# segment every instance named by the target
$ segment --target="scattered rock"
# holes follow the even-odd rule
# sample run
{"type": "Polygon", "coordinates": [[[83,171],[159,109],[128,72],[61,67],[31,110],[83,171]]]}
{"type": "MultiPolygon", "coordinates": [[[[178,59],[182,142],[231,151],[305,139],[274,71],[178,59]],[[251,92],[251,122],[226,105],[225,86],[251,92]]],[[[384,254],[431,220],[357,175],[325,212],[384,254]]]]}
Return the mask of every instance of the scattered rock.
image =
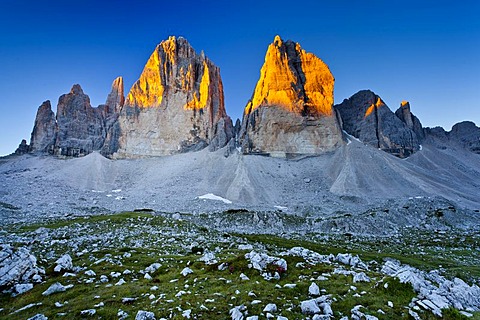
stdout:
{"type": "Polygon", "coordinates": [[[83,316],[92,316],[96,314],[96,310],[94,309],[85,309],[87,310],[83,310],[79,313],[83,316]]]}
{"type": "Polygon", "coordinates": [[[311,300],[302,301],[300,307],[303,314],[308,315],[312,315],[321,313],[321,311],[317,304],[316,300],[315,299],[311,299],[311,300]]]}
{"type": "Polygon", "coordinates": [[[181,273],[185,278],[188,274],[192,274],[193,272],[193,270],[188,267],[185,267],[181,272],[181,273]]]}
{"type": "Polygon", "coordinates": [[[156,320],[155,315],[153,312],[145,311],[142,310],[138,311],[136,315],[135,320],[156,320]]]}
{"type": "Polygon", "coordinates": [[[44,316],[46,315],[41,314],[38,314],[34,315],[34,316],[27,319],[28,320],[48,320],[48,317],[44,316]]]}
{"type": "Polygon", "coordinates": [[[62,270],[66,271],[74,269],[73,268],[72,259],[70,255],[69,254],[65,254],[58,259],[57,259],[55,263],[57,264],[54,269],[55,272],[61,272],[62,270]]]}
{"type": "Polygon", "coordinates": [[[309,287],[309,295],[313,296],[317,296],[320,295],[320,289],[316,283],[312,282],[310,286],[309,287]]]}
{"type": "Polygon", "coordinates": [[[276,304],[272,303],[268,303],[270,304],[267,304],[263,310],[263,312],[266,312],[273,313],[277,312],[277,308],[276,304]]]}
{"type": "Polygon", "coordinates": [[[14,291],[15,295],[19,295],[24,293],[34,288],[32,283],[28,283],[26,284],[16,284],[14,287],[14,291]]]}
{"type": "Polygon", "coordinates": [[[46,296],[50,295],[54,293],[63,292],[73,287],[75,285],[70,284],[65,286],[58,282],[52,284],[47,290],[42,293],[42,295],[46,296]]]}
{"type": "Polygon", "coordinates": [[[370,282],[370,278],[363,272],[359,272],[361,273],[356,273],[353,277],[353,281],[354,283],[361,282],[370,282]]]}

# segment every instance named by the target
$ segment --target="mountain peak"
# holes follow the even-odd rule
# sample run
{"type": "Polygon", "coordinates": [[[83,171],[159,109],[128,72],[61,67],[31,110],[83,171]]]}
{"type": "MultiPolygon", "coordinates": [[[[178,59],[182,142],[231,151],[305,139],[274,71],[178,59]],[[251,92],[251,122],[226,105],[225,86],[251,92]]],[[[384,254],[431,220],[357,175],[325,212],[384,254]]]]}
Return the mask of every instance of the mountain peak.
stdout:
{"type": "Polygon", "coordinates": [[[288,111],[299,114],[323,115],[332,116],[334,78],[326,64],[312,53],[308,53],[297,43],[290,40],[284,41],[277,35],[269,46],[265,57],[265,61],[260,72],[260,78],[256,86],[252,97],[245,109],[246,115],[259,107],[276,105],[288,111]]]}
{"type": "Polygon", "coordinates": [[[74,84],[71,89],[70,92],[70,93],[75,94],[84,94],[83,90],[80,85],[81,84],[74,84]]]}
{"type": "Polygon", "coordinates": [[[274,41],[268,47],[258,81],[253,94],[244,111],[244,118],[240,135],[243,153],[265,153],[275,156],[283,157],[289,154],[317,154],[333,150],[343,144],[343,140],[340,125],[333,110],[333,96],[334,78],[327,65],[312,53],[308,53],[297,43],[290,40],[284,41],[279,36],[275,36],[274,41]]]}

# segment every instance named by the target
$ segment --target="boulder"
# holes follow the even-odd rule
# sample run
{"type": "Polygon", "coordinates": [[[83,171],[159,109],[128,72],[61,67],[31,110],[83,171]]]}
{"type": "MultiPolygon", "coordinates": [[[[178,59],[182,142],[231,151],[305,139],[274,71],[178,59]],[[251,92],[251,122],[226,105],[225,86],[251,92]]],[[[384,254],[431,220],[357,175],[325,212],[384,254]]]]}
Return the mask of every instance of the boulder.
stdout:
{"type": "Polygon", "coordinates": [[[370,90],[362,90],[335,106],[335,109],[339,111],[342,120],[343,128],[346,132],[365,143],[402,158],[407,157],[420,149],[419,139],[414,131],[404,122],[392,112],[380,97],[370,90]]]}
{"type": "Polygon", "coordinates": [[[44,270],[38,267],[36,258],[32,255],[28,249],[23,247],[15,248],[9,245],[2,245],[0,252],[0,289],[5,289],[9,290],[17,284],[25,284],[41,279],[41,274],[44,274],[44,270]]]}
{"type": "Polygon", "coordinates": [[[203,53],[198,54],[183,37],[171,37],[158,45],[147,62],[139,79],[134,83],[127,96],[125,104],[120,113],[118,121],[119,127],[118,148],[115,157],[155,156],[166,155],[184,152],[200,150],[210,145],[211,150],[222,148],[233,136],[233,125],[225,110],[223,88],[219,68],[212,63],[203,53]]]}
{"type": "Polygon", "coordinates": [[[289,40],[285,42],[277,35],[273,43],[269,45],[260,73],[260,77],[253,94],[244,111],[242,125],[239,135],[240,143],[243,153],[258,153],[284,157],[290,154],[317,154],[333,150],[343,144],[343,140],[339,122],[333,107],[333,94],[334,78],[326,64],[312,53],[308,53],[301,48],[299,44],[289,40]]]}

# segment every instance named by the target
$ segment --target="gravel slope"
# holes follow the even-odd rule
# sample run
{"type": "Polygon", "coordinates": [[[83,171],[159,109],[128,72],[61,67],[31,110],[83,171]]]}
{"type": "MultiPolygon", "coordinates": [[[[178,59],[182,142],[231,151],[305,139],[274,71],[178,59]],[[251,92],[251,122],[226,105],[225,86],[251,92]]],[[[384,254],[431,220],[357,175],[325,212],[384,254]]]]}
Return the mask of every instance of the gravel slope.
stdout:
{"type": "Polygon", "coordinates": [[[331,153],[316,157],[307,157],[287,160],[260,156],[234,154],[225,158],[223,150],[212,152],[204,151],[156,158],[109,160],[96,153],[80,158],[65,160],[47,156],[13,156],[0,159],[0,219],[18,220],[49,216],[110,211],[132,210],[138,208],[150,208],[161,211],[200,213],[242,208],[272,211],[281,205],[283,211],[298,214],[313,213],[320,216],[327,216],[339,211],[359,213],[378,206],[401,206],[407,198],[418,199],[436,197],[444,198],[473,215],[480,207],[480,156],[452,146],[443,149],[428,145],[408,159],[400,159],[351,139],[350,143],[331,153]],[[220,201],[197,199],[208,192],[230,200],[232,205],[220,201]]]}

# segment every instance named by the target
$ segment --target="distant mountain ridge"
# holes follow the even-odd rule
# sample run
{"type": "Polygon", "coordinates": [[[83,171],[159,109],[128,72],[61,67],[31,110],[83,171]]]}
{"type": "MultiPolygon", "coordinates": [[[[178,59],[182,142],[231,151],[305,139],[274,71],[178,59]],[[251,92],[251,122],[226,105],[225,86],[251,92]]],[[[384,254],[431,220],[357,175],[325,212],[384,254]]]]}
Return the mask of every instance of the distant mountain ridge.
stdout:
{"type": "Polygon", "coordinates": [[[225,156],[231,154],[236,148],[244,154],[261,154],[279,157],[320,154],[336,150],[348,142],[347,133],[365,143],[401,158],[407,157],[420,150],[424,141],[443,145],[447,142],[480,154],[480,129],[472,122],[461,122],[447,132],[441,128],[423,128],[419,119],[411,112],[409,103],[405,101],[393,113],[381,98],[370,90],[362,90],[337,105],[333,105],[334,78],[326,64],[312,53],[308,53],[297,43],[276,37],[268,49],[254,92],[244,111],[243,119],[234,126],[225,109],[223,86],[219,68],[202,53],[197,54],[185,38],[170,37],[157,46],[147,62],[140,77],[125,97],[122,77],[115,79],[105,104],[95,108],[91,106],[89,98],[77,83],[70,92],[59,98],[56,115],[52,110],[50,101],[45,101],[38,109],[29,145],[25,139],[14,153],[45,153],[59,156],[78,157],[97,151],[110,158],[124,158],[169,155],[208,148],[213,151],[226,147],[225,156]]]}

